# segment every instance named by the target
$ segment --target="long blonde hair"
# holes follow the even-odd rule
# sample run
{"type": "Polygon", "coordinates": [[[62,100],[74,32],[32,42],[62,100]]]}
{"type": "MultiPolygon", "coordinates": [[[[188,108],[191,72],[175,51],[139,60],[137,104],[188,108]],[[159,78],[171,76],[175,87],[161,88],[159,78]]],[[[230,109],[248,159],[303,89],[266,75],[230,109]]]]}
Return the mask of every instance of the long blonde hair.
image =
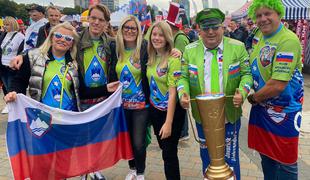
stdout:
{"type": "Polygon", "coordinates": [[[156,60],[156,50],[153,45],[151,40],[152,36],[152,33],[155,27],[157,27],[162,30],[164,36],[166,41],[166,45],[165,49],[166,51],[163,55],[161,59],[160,66],[160,68],[164,68],[168,66],[168,59],[172,50],[174,46],[173,39],[172,31],[169,25],[169,24],[164,21],[160,21],[160,22],[155,23],[151,28],[149,39],[148,48],[148,53],[149,57],[147,65],[152,65],[156,60]]]}
{"type": "Polygon", "coordinates": [[[129,15],[123,19],[119,27],[116,37],[116,51],[118,56],[118,60],[121,61],[123,60],[125,50],[125,46],[123,36],[123,25],[130,21],[134,21],[137,27],[138,31],[136,42],[136,47],[132,57],[134,62],[138,62],[140,59],[140,53],[142,41],[143,40],[142,35],[142,31],[140,26],[141,26],[139,21],[135,16],[131,15],[129,15]]]}
{"type": "Polygon", "coordinates": [[[79,37],[74,27],[68,22],[64,22],[64,23],[59,24],[52,28],[48,36],[44,42],[39,48],[42,54],[46,55],[47,56],[50,49],[52,45],[52,38],[54,33],[60,28],[63,28],[72,31],[74,40],[72,46],[71,51],[70,49],[70,54],[74,61],[75,60],[76,60],[77,49],[77,45],[79,42],[79,37]]]}

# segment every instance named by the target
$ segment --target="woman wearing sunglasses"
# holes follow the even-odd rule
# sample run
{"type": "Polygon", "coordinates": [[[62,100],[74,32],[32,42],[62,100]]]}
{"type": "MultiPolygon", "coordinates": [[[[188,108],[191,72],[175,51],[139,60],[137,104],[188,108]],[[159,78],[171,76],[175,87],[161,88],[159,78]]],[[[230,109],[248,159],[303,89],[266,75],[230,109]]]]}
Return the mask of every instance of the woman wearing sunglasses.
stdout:
{"type": "Polygon", "coordinates": [[[41,47],[37,49],[30,50],[27,54],[23,56],[23,63],[19,71],[17,71],[17,75],[13,78],[11,86],[9,90],[10,92],[5,97],[5,102],[15,101],[16,97],[16,93],[26,93],[26,89],[29,84],[29,94],[34,99],[52,107],[72,111],[79,111],[79,101],[78,90],[79,84],[77,68],[75,59],[77,50],[76,45],[78,42],[78,35],[75,30],[75,28],[67,22],[58,25],[54,27],[41,47]]]}
{"type": "Polygon", "coordinates": [[[149,89],[146,76],[147,48],[147,42],[142,37],[142,33],[139,21],[136,17],[130,15],[123,19],[119,27],[116,38],[116,48],[117,60],[112,61],[110,77],[117,77],[123,85],[122,100],[129,132],[134,156],[134,159],[129,161],[129,165],[130,171],[124,180],[139,179],[144,179],[144,175],[146,155],[146,134],[148,122],[148,105],[149,89]]]}
{"type": "MultiPolygon", "coordinates": [[[[123,91],[122,96],[128,128],[130,134],[134,158],[135,159],[129,161],[129,172],[125,179],[126,180],[136,179],[140,180],[144,180],[144,175],[146,155],[146,139],[147,127],[149,120],[149,88],[146,72],[148,56],[147,47],[147,41],[143,39],[142,35],[141,26],[137,18],[131,15],[124,18],[119,27],[116,38],[116,52],[117,60],[113,60],[111,63],[111,69],[109,77],[117,77],[123,85],[123,91]]],[[[174,48],[171,52],[171,56],[175,57],[179,57],[181,53],[174,48]]]]}

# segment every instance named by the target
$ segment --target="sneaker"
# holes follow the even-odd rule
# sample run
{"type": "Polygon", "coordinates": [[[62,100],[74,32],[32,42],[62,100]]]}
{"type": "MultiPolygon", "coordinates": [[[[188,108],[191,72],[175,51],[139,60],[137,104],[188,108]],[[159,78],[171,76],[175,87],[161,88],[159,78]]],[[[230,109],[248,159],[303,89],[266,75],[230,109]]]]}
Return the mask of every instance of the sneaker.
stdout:
{"type": "Polygon", "coordinates": [[[137,175],[136,174],[136,170],[134,170],[130,169],[129,172],[126,177],[125,180],[136,180],[137,175]]]}
{"type": "Polygon", "coordinates": [[[8,111],[8,107],[7,104],[1,112],[3,114],[8,114],[9,110],[8,111]]]}
{"type": "Polygon", "coordinates": [[[80,176],[80,180],[87,180],[87,174],[80,176]]]}
{"type": "Polygon", "coordinates": [[[97,172],[89,173],[90,179],[93,180],[106,180],[106,179],[98,170],[97,172]]]}
{"type": "Polygon", "coordinates": [[[180,136],[179,141],[186,141],[190,139],[190,136],[188,135],[186,136],[181,137],[180,136]]]}
{"type": "Polygon", "coordinates": [[[144,175],[137,175],[136,180],[144,180],[144,178],[145,180],[144,175]]]}

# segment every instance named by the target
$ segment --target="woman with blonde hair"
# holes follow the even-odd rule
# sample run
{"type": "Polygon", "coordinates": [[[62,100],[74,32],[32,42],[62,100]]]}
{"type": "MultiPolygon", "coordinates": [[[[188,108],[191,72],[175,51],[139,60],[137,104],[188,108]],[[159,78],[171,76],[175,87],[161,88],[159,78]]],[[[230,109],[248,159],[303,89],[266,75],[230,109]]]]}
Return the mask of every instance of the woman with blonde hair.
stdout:
{"type": "Polygon", "coordinates": [[[150,89],[150,101],[149,116],[153,126],[154,132],[158,141],[159,145],[162,150],[162,155],[164,162],[165,175],[167,180],[176,180],[180,179],[180,174],[178,156],[178,149],[177,148],[181,132],[184,122],[185,110],[183,110],[177,101],[177,82],[181,74],[181,63],[180,59],[172,57],[170,55],[173,48],[173,37],[171,28],[166,22],[162,21],[153,25],[150,31],[148,50],[149,57],[147,65],[147,73],[150,89]]]}
{"type": "Polygon", "coordinates": [[[130,170],[125,179],[127,180],[136,179],[144,179],[144,175],[146,155],[146,134],[148,122],[148,109],[149,89],[146,74],[146,65],[148,57],[147,52],[147,42],[142,37],[142,33],[139,21],[136,17],[130,15],[123,19],[119,27],[116,38],[116,52],[117,60],[112,61],[111,73],[117,75],[111,75],[108,77],[117,77],[123,84],[123,91],[122,96],[124,109],[131,140],[134,157],[135,158],[129,161],[129,166],[130,170]]]}
{"type": "Polygon", "coordinates": [[[47,38],[40,48],[30,50],[27,54],[23,56],[23,62],[20,69],[12,81],[12,85],[9,90],[10,92],[5,97],[6,102],[14,101],[16,98],[16,93],[26,93],[26,89],[29,84],[29,93],[32,98],[49,106],[70,111],[78,111],[80,107],[78,92],[79,83],[77,67],[75,59],[77,50],[76,46],[78,42],[78,35],[76,32],[74,27],[67,22],[59,24],[52,28],[47,38]]]}
{"type": "MultiPolygon", "coordinates": [[[[144,178],[145,163],[146,157],[146,137],[148,121],[149,107],[149,86],[146,74],[148,56],[147,49],[148,45],[147,41],[143,39],[140,23],[136,17],[129,15],[123,19],[117,33],[116,40],[116,47],[110,49],[116,49],[115,55],[116,59],[111,62],[111,69],[109,77],[117,77],[123,84],[123,91],[122,96],[124,109],[131,140],[134,155],[134,159],[129,162],[129,172],[125,179],[128,180],[134,179],[143,180],[144,178]]],[[[171,52],[171,56],[176,57],[180,57],[180,51],[173,49],[171,52]]]]}
{"type": "MultiPolygon", "coordinates": [[[[25,38],[23,34],[19,32],[19,27],[18,23],[15,18],[8,16],[4,18],[4,30],[5,30],[0,36],[0,63],[0,69],[1,79],[4,85],[4,89],[8,89],[10,85],[12,78],[16,75],[15,71],[11,70],[9,67],[9,65],[11,61],[15,56],[23,51],[23,44],[24,38],[25,38]]],[[[7,107],[6,106],[2,112],[3,113],[8,113],[7,107]]]]}

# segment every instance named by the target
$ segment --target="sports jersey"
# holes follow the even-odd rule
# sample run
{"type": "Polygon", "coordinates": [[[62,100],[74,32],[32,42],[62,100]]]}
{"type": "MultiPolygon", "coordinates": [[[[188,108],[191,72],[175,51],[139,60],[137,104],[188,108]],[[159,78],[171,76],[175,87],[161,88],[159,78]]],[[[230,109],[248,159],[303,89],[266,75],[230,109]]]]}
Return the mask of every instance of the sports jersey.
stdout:
{"type": "Polygon", "coordinates": [[[71,76],[66,72],[65,60],[64,56],[63,58],[56,59],[52,61],[48,61],[46,69],[44,74],[43,81],[43,91],[41,102],[52,107],[58,108],[66,110],[75,111],[77,110],[76,101],[77,100],[73,97],[72,80],[71,76]],[[62,103],[62,104],[60,108],[60,103],[62,103]],[[65,80],[64,77],[64,73],[65,75],[65,80]],[[62,89],[63,87],[63,91],[62,93],[62,89]]]}
{"type": "Polygon", "coordinates": [[[163,68],[160,65],[160,61],[161,57],[157,56],[155,62],[147,67],[147,75],[150,86],[150,103],[156,108],[163,111],[167,110],[168,106],[169,92],[169,87],[177,87],[177,82],[181,75],[181,62],[179,59],[171,57],[168,58],[168,66],[163,68]]]}
{"type": "Polygon", "coordinates": [[[93,45],[91,48],[87,48],[84,52],[84,64],[85,74],[84,78],[85,84],[88,87],[96,87],[101,86],[107,83],[107,59],[103,49],[105,47],[102,45],[100,40],[93,40],[93,45]]]}
{"type": "Polygon", "coordinates": [[[123,60],[118,60],[116,67],[116,70],[118,78],[123,85],[123,89],[122,94],[123,105],[125,109],[141,109],[145,108],[145,96],[142,89],[141,67],[140,62],[134,62],[133,57],[132,59],[133,50],[125,50],[123,60]]]}
{"type": "Polygon", "coordinates": [[[298,142],[299,130],[301,122],[301,113],[303,98],[303,77],[301,71],[302,64],[301,59],[301,48],[299,40],[296,35],[281,24],[275,32],[268,36],[264,36],[259,30],[253,38],[253,51],[250,57],[251,70],[254,82],[254,90],[256,92],[263,88],[270,79],[289,82],[284,90],[277,96],[268,99],[252,107],[250,115],[248,137],[248,146],[266,156],[279,162],[286,164],[291,164],[296,163],[298,156],[298,142]]]}
{"type": "Polygon", "coordinates": [[[303,95],[303,78],[301,72],[302,65],[301,58],[301,47],[298,39],[296,35],[281,24],[275,34],[267,37],[264,37],[260,31],[253,37],[253,51],[250,57],[251,69],[254,82],[254,90],[257,91],[261,89],[266,83],[270,79],[285,81],[289,82],[286,88],[279,96],[271,98],[265,101],[264,104],[273,108],[277,112],[293,112],[301,110],[303,95]]]}

